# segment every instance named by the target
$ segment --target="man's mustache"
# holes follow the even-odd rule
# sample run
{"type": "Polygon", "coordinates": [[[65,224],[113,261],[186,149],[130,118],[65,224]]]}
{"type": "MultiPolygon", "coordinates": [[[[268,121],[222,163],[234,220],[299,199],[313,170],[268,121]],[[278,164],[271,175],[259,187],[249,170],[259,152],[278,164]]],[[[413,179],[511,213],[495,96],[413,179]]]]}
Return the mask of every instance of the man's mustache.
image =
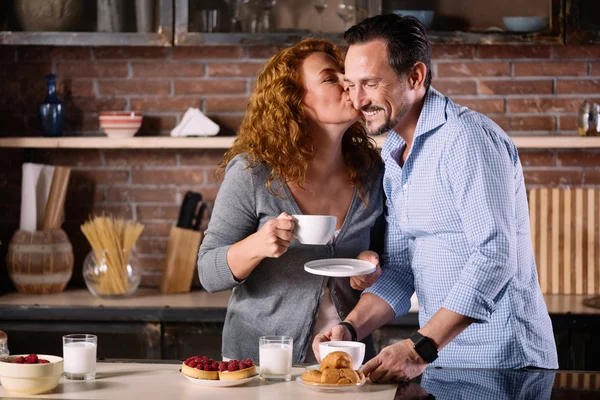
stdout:
{"type": "Polygon", "coordinates": [[[381,107],[371,106],[373,105],[367,105],[369,106],[364,106],[360,108],[360,111],[365,112],[371,112],[383,110],[381,107]]]}

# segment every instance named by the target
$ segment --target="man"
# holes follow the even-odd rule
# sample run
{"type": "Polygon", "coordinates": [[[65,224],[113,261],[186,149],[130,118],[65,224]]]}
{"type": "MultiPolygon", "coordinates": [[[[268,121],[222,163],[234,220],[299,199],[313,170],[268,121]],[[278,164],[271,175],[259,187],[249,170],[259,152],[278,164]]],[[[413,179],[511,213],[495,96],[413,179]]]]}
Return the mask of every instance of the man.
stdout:
{"type": "Polygon", "coordinates": [[[382,264],[383,274],[373,286],[365,291],[356,307],[341,324],[316,337],[312,345],[316,354],[321,341],[360,339],[391,320],[408,312],[412,293],[416,291],[419,302],[420,329],[410,338],[384,348],[379,355],[365,365],[362,370],[374,381],[385,382],[416,377],[428,366],[483,368],[558,367],[552,327],[538,282],[530,235],[527,201],[522,169],[515,146],[503,130],[485,116],[455,104],[431,87],[430,47],[424,28],[415,18],[392,15],[373,16],[344,33],[349,46],[345,62],[345,76],[354,106],[363,112],[369,133],[375,136],[390,131],[381,152],[385,163],[384,189],[387,197],[387,231],[382,264]]]}

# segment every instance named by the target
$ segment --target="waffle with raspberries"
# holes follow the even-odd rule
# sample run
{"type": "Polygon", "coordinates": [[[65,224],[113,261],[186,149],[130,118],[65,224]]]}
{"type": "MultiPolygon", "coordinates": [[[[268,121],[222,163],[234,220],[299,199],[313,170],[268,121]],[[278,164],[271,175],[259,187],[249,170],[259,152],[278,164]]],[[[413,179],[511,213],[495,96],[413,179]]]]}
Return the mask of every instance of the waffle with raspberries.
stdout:
{"type": "Polygon", "coordinates": [[[198,379],[211,380],[236,380],[248,378],[257,374],[257,371],[251,359],[244,360],[216,361],[206,356],[193,356],[186,359],[182,364],[181,372],[190,377],[198,379]]]}

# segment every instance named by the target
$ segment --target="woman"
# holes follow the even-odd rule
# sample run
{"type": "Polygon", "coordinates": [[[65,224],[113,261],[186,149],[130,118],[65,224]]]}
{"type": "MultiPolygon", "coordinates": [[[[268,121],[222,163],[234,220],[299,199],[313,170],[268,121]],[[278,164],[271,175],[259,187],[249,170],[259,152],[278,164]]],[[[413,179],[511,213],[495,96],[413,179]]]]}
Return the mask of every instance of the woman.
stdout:
{"type": "MultiPolygon", "coordinates": [[[[359,299],[360,291],[370,285],[381,273],[381,269],[370,275],[352,278],[331,278],[309,274],[302,268],[307,261],[328,258],[357,257],[361,252],[382,244],[383,226],[373,229],[380,237],[371,239],[371,229],[383,220],[383,197],[381,187],[383,168],[379,155],[358,120],[361,115],[353,107],[343,83],[343,60],[340,51],[325,39],[306,39],[272,57],[261,72],[234,145],[225,154],[221,167],[226,171],[199,254],[198,265],[201,283],[208,292],[233,289],[224,326],[222,354],[224,358],[258,360],[258,340],[262,335],[286,335],[294,338],[293,362],[314,361],[311,347],[312,337],[343,320],[359,299]],[[339,233],[328,245],[303,245],[292,238],[293,214],[336,215],[339,233]]],[[[367,359],[373,355],[372,343],[367,348],[367,359]]]]}

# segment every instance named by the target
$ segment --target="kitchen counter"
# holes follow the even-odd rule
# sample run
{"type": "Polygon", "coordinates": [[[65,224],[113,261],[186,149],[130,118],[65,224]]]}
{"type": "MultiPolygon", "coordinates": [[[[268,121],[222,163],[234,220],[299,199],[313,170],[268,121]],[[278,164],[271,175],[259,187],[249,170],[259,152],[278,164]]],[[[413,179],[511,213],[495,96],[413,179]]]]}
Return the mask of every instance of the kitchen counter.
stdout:
{"type": "Polygon", "coordinates": [[[50,393],[33,396],[21,396],[10,393],[0,386],[0,397],[6,399],[17,398],[72,399],[140,399],[146,400],[163,399],[189,399],[208,398],[213,400],[250,399],[346,400],[350,398],[358,398],[366,400],[401,400],[430,398],[441,399],[515,399],[519,398],[536,399],[565,398],[575,395],[582,399],[595,398],[600,394],[600,373],[580,373],[547,371],[496,370],[429,369],[419,378],[408,384],[372,384],[368,381],[364,386],[353,390],[334,393],[318,391],[298,384],[294,379],[305,370],[299,367],[294,367],[292,382],[262,382],[258,377],[244,385],[227,388],[214,388],[202,386],[189,381],[179,374],[180,363],[124,363],[98,362],[97,367],[97,379],[92,381],[72,381],[61,378],[58,387],[50,393]]]}

